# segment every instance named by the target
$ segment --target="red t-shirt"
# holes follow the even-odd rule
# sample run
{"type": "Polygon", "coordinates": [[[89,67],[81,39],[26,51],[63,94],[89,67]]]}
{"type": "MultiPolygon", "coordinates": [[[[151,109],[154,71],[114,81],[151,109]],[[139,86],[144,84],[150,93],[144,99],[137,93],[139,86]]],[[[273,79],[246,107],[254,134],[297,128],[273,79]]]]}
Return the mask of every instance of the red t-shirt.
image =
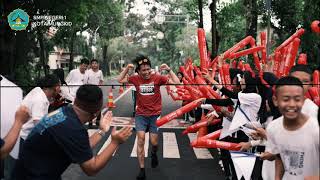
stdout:
{"type": "Polygon", "coordinates": [[[137,101],[137,107],[136,114],[145,116],[160,115],[161,113],[161,105],[162,107],[161,99],[160,86],[167,83],[168,79],[168,77],[156,74],[152,74],[149,79],[145,80],[139,75],[130,76],[128,80],[128,82],[134,85],[136,89],[137,101]]]}

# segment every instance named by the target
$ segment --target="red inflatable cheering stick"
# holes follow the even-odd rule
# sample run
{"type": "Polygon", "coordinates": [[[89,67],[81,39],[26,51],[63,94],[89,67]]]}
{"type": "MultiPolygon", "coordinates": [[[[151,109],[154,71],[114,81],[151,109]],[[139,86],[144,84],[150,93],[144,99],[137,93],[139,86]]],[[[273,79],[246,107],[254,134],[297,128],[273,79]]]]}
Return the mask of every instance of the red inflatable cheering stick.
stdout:
{"type": "Polygon", "coordinates": [[[316,33],[320,33],[320,21],[318,20],[316,20],[312,22],[311,27],[312,31],[316,33]]]}
{"type": "Polygon", "coordinates": [[[276,52],[277,51],[283,50],[281,49],[283,48],[290,44],[295,38],[299,38],[305,31],[304,29],[300,29],[297,31],[290,37],[284,42],[279,46],[276,48],[276,52]]]}
{"type": "Polygon", "coordinates": [[[307,63],[307,55],[303,53],[302,53],[299,55],[298,62],[296,63],[306,65],[307,63]]]}
{"type": "Polygon", "coordinates": [[[266,52],[266,32],[261,32],[260,34],[261,46],[265,47],[263,50],[262,48],[261,59],[262,64],[265,64],[266,62],[267,57],[266,52]]]}
{"type": "Polygon", "coordinates": [[[314,86],[318,88],[319,90],[320,88],[320,79],[319,81],[320,75],[319,70],[315,70],[313,74],[313,82],[314,86]]]}
{"type": "Polygon", "coordinates": [[[238,145],[240,144],[234,143],[226,142],[214,140],[209,139],[199,138],[191,143],[192,148],[193,147],[202,148],[219,148],[229,150],[238,151],[242,148],[238,145]]]}
{"type": "Polygon", "coordinates": [[[294,64],[297,52],[298,52],[298,50],[300,43],[300,39],[296,38],[295,38],[292,43],[290,43],[287,56],[286,57],[285,62],[284,75],[288,75],[289,71],[294,64]]]}
{"type": "Polygon", "coordinates": [[[314,103],[318,105],[319,107],[320,105],[320,89],[319,89],[315,87],[310,87],[308,90],[309,96],[310,94],[310,99],[312,99],[314,103]]]}
{"type": "Polygon", "coordinates": [[[205,127],[209,125],[213,125],[217,124],[221,122],[221,119],[215,119],[211,121],[207,121],[199,122],[187,127],[183,132],[182,134],[186,135],[186,134],[190,133],[194,133],[198,131],[200,127],[205,127]]]}
{"type": "Polygon", "coordinates": [[[180,108],[175,111],[168,114],[161,118],[156,121],[157,126],[159,127],[178,117],[192,110],[201,105],[203,98],[196,100],[180,108]]]}
{"type": "Polygon", "coordinates": [[[200,28],[198,28],[198,45],[200,57],[200,66],[202,71],[206,71],[207,69],[208,61],[209,63],[207,49],[206,44],[205,33],[204,29],[200,28]]]}

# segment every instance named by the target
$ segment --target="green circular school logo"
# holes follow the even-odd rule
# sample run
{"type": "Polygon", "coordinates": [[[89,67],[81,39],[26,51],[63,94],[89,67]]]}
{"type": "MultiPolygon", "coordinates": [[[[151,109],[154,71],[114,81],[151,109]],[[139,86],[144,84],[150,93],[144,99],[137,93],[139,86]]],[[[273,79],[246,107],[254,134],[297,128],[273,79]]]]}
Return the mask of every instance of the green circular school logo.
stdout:
{"type": "Polygon", "coordinates": [[[10,26],[12,30],[20,31],[21,30],[25,30],[27,27],[29,23],[29,16],[24,10],[20,9],[16,9],[8,15],[8,20],[9,26],[10,26]]]}

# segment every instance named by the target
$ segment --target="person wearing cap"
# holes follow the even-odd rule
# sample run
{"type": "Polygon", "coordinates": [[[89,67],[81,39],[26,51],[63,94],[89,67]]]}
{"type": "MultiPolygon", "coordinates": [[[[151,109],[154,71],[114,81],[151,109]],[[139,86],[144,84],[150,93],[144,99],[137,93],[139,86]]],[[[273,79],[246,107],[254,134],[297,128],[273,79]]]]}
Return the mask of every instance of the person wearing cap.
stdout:
{"type": "Polygon", "coordinates": [[[151,165],[153,169],[158,166],[157,150],[158,148],[158,128],[156,125],[156,121],[161,113],[161,99],[160,86],[168,83],[173,84],[181,84],[178,78],[168,65],[164,64],[160,65],[160,70],[169,72],[167,76],[161,75],[157,73],[151,73],[151,62],[146,56],[140,55],[133,60],[136,62],[138,75],[126,76],[130,68],[134,68],[133,64],[128,64],[126,68],[122,71],[118,77],[118,83],[129,83],[134,85],[136,89],[137,101],[137,107],[135,117],[135,127],[137,131],[138,143],[137,149],[137,153],[140,169],[140,171],[137,177],[138,180],[143,180],[146,178],[145,171],[145,165],[144,161],[145,155],[144,148],[145,138],[145,134],[148,130],[150,133],[150,140],[152,145],[151,156],[151,165]]]}
{"type": "Polygon", "coordinates": [[[53,180],[61,179],[61,175],[68,167],[72,163],[79,164],[83,172],[89,176],[92,176],[99,172],[108,162],[111,159],[112,155],[121,143],[125,142],[132,133],[132,127],[124,127],[119,130],[113,129],[111,133],[112,141],[99,155],[94,156],[91,149],[104,137],[106,132],[109,131],[112,119],[112,112],[107,112],[102,119],[100,125],[100,130],[89,137],[84,124],[95,118],[100,112],[103,101],[103,95],[101,89],[95,85],[83,85],[78,88],[75,100],[73,105],[64,106],[44,116],[40,121],[33,129],[25,141],[24,145],[20,154],[19,160],[17,161],[12,175],[14,180],[34,180],[38,179],[53,180]]]}

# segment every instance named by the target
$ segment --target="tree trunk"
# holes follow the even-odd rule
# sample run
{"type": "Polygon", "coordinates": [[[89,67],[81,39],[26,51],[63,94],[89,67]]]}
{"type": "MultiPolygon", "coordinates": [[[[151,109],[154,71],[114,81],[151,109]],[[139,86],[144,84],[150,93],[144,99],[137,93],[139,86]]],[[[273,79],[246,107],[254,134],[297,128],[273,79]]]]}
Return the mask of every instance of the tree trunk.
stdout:
{"type": "Polygon", "coordinates": [[[199,28],[203,28],[203,9],[202,11],[203,5],[202,0],[198,0],[198,4],[199,16],[199,22],[198,26],[199,28]]]}
{"type": "Polygon", "coordinates": [[[212,0],[214,1],[210,4],[211,17],[212,25],[211,32],[212,30],[212,51],[211,49],[212,54],[212,58],[216,57],[218,53],[218,47],[217,36],[216,19],[216,0],[212,0]]]}
{"type": "Polygon", "coordinates": [[[76,33],[74,30],[72,33],[69,49],[70,53],[69,66],[69,72],[74,69],[74,65],[73,61],[74,57],[74,42],[76,37],[76,33]]]}
{"type": "Polygon", "coordinates": [[[108,45],[103,45],[103,62],[102,71],[106,73],[107,76],[110,76],[111,75],[109,63],[107,56],[108,45]]]}
{"type": "Polygon", "coordinates": [[[44,74],[47,75],[48,73],[47,65],[45,59],[45,52],[43,40],[43,35],[40,29],[38,29],[37,34],[40,46],[40,60],[42,67],[44,71],[44,74]]]}
{"type": "Polygon", "coordinates": [[[257,20],[258,16],[257,7],[257,0],[244,0],[244,5],[246,9],[246,35],[249,36],[249,35],[256,39],[257,36],[257,20]]]}

